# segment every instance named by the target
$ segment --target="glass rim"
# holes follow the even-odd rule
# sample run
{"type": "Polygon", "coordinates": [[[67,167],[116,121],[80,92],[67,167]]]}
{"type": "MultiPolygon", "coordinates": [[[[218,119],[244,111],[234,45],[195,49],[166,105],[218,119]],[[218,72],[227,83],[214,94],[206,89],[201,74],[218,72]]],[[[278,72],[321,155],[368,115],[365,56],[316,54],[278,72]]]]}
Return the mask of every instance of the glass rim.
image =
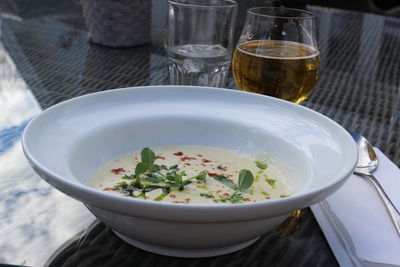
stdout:
{"type": "Polygon", "coordinates": [[[237,6],[239,4],[233,0],[222,0],[223,2],[228,3],[230,3],[226,5],[206,4],[203,2],[204,3],[195,4],[193,3],[191,4],[179,2],[179,0],[170,0],[167,2],[171,4],[178,5],[187,7],[198,8],[232,8],[237,6]]]}
{"type": "Polygon", "coordinates": [[[248,13],[259,16],[272,18],[293,19],[314,19],[315,17],[313,13],[309,11],[300,9],[293,8],[279,7],[252,7],[247,10],[248,13]],[[288,15],[276,15],[271,12],[270,14],[259,12],[262,10],[270,10],[268,11],[277,10],[282,10],[287,11],[296,12],[300,15],[292,15],[294,16],[288,15]],[[259,10],[258,12],[255,10],[259,10]]]}

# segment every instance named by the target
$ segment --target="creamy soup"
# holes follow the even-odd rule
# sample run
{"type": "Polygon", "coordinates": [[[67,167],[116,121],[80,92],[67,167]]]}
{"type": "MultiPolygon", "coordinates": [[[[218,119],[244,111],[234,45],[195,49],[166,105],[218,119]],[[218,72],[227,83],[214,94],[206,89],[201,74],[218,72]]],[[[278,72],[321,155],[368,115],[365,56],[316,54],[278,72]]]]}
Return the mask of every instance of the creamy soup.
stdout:
{"type": "Polygon", "coordinates": [[[114,194],[149,200],[177,203],[194,204],[240,203],[253,202],[286,197],[293,193],[286,180],[292,178],[288,168],[265,155],[255,158],[233,151],[221,148],[194,146],[170,146],[143,150],[123,155],[107,163],[96,171],[91,182],[92,187],[114,194]]]}

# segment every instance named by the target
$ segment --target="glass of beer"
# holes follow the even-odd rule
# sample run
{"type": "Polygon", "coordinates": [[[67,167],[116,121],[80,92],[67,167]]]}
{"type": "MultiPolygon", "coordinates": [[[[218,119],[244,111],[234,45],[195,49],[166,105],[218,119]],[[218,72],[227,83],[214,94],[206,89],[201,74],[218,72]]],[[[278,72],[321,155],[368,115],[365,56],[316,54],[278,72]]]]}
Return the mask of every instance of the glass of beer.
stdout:
{"type": "Polygon", "coordinates": [[[275,7],[257,7],[248,9],[245,23],[234,53],[232,64],[233,75],[237,86],[242,90],[272,96],[296,103],[300,103],[310,95],[320,76],[320,57],[316,42],[316,38],[313,14],[307,11],[295,9],[275,7]]]}

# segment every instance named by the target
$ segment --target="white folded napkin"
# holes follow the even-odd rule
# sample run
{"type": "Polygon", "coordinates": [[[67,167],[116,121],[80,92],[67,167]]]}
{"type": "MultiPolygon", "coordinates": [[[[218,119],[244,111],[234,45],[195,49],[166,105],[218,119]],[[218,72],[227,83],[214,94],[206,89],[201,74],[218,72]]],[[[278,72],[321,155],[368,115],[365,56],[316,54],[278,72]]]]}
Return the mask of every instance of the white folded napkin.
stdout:
{"type": "MultiPolygon", "coordinates": [[[[344,185],[335,193],[323,201],[311,207],[314,214],[332,249],[332,250],[341,266],[400,266],[400,237],[383,203],[370,181],[356,175],[351,175],[344,185]]],[[[387,194],[398,210],[400,210],[400,170],[380,151],[376,149],[377,154],[379,161],[379,167],[373,174],[381,184],[387,194]]]]}

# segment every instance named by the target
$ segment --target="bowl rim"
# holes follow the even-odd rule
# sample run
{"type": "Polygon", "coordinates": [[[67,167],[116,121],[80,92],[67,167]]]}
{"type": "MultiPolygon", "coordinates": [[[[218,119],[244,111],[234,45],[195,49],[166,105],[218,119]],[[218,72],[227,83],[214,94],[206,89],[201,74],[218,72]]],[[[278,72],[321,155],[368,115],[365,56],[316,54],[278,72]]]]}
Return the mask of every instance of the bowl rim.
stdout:
{"type": "Polygon", "coordinates": [[[231,89],[195,86],[163,85],[158,85],[154,86],[144,86],[119,88],[96,92],[72,98],[54,105],[44,110],[33,118],[24,129],[21,140],[23,151],[26,157],[34,170],[47,176],[42,178],[54,187],[72,197],[81,201],[87,205],[101,208],[110,211],[132,216],[146,218],[152,218],[171,221],[206,222],[242,221],[260,219],[265,218],[264,212],[270,207],[280,203],[281,209],[268,212],[269,217],[287,214],[294,210],[292,207],[301,201],[302,205],[296,205],[296,209],[307,207],[322,200],[321,191],[326,190],[332,193],[342,185],[354,170],[358,159],[358,150],[354,142],[350,142],[349,152],[353,154],[351,157],[354,161],[348,163],[347,169],[343,169],[328,183],[324,187],[310,190],[306,193],[295,194],[289,197],[248,203],[232,204],[228,203],[210,204],[193,204],[183,205],[178,203],[158,202],[145,200],[110,194],[91,187],[82,183],[71,181],[62,177],[48,169],[34,157],[29,148],[26,141],[31,130],[35,125],[44,115],[73,102],[104,94],[104,95],[118,93],[127,90],[152,90],[149,88],[163,88],[163,90],[170,88],[182,90],[198,90],[221,91],[228,94],[235,94],[254,95],[258,97],[264,98],[269,101],[280,103],[310,113],[320,119],[324,120],[332,125],[351,140],[353,139],[348,132],[338,123],[314,110],[303,106],[279,99],[268,96],[231,89]],[[163,216],[158,216],[157,212],[162,210],[167,210],[171,212],[171,216],[167,219],[163,216]],[[203,217],[204,212],[210,215],[210,218],[203,217]],[[125,209],[128,207],[137,206],[137,209],[125,209]],[[201,216],[197,215],[200,211],[201,216]]]}

